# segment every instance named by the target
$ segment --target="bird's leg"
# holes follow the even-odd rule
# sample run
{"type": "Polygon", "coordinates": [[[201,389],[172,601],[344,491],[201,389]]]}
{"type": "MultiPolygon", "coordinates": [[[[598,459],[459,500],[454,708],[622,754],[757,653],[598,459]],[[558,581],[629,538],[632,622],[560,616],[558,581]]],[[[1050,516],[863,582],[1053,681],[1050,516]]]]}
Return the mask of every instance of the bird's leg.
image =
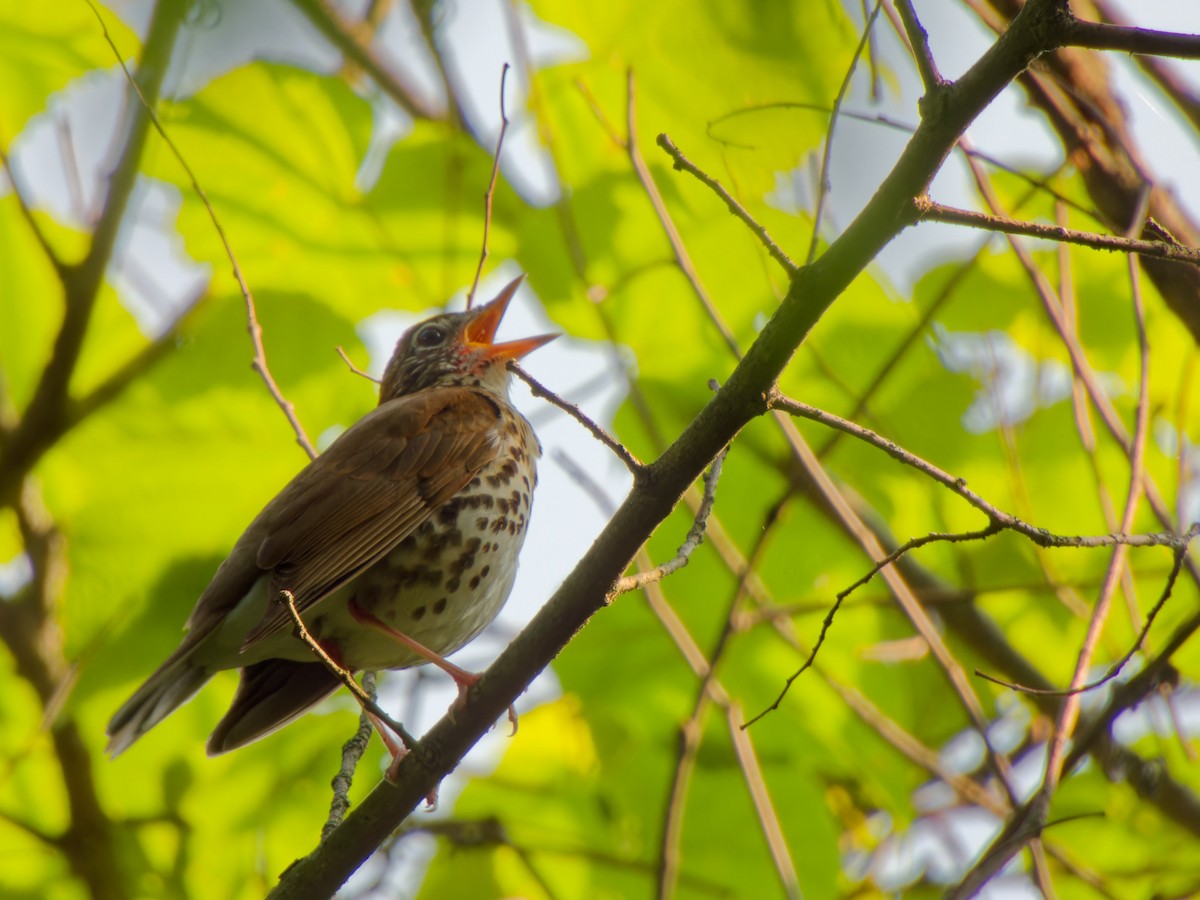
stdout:
{"type": "MultiPolygon", "coordinates": [[[[391,762],[385,772],[385,779],[391,784],[396,784],[399,764],[409,751],[401,742],[397,741],[385,723],[371,712],[364,710],[367,717],[371,721],[392,758],[391,762]]],[[[438,802],[438,789],[436,785],[425,798],[426,806],[426,811],[431,812],[436,809],[438,802]]]]}
{"type": "MultiPolygon", "coordinates": [[[[355,620],[380,630],[408,648],[424,659],[446,672],[454,680],[458,690],[458,696],[452,709],[461,709],[466,706],[468,689],[479,680],[480,674],[470,672],[450,662],[443,657],[414,639],[385,622],[358,604],[354,599],[349,602],[349,612],[355,620]]],[[[510,705],[508,709],[508,719],[512,727],[511,735],[517,733],[518,719],[514,706],[510,705]]]]}

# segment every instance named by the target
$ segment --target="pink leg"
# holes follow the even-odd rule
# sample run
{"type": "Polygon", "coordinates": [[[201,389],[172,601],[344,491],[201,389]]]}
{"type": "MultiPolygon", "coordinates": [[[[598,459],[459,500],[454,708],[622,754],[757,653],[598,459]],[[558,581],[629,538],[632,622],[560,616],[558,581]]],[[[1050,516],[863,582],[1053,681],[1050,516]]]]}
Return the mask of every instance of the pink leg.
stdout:
{"type": "MultiPolygon", "coordinates": [[[[385,779],[392,784],[396,783],[398,766],[409,751],[392,734],[385,724],[380,719],[370,712],[366,713],[392,757],[392,761],[385,772],[385,779]]],[[[432,811],[436,809],[438,801],[438,788],[435,786],[425,799],[427,811],[432,811]]]]}
{"type": "MultiPolygon", "coordinates": [[[[449,674],[455,682],[458,689],[458,695],[453,708],[460,709],[465,707],[469,688],[479,680],[480,675],[468,671],[452,663],[414,639],[378,618],[352,600],[349,604],[349,611],[356,620],[382,631],[426,660],[449,674]]],[[[518,720],[515,708],[510,705],[508,709],[508,719],[512,727],[510,735],[516,735],[518,720]]]]}

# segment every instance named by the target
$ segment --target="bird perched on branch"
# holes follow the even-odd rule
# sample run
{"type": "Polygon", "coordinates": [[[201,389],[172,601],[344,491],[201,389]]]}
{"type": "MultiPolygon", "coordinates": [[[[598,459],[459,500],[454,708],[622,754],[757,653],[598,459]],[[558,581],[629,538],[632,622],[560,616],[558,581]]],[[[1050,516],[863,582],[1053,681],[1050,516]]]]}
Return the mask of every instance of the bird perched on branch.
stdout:
{"type": "Polygon", "coordinates": [[[280,599],[289,595],[307,630],[333,660],[348,670],[398,669],[431,662],[451,673],[462,692],[477,678],[443,659],[478,635],[495,618],[510,593],[528,521],[540,447],[530,425],[508,402],[509,363],[550,341],[554,334],[495,344],[496,329],[520,283],[518,277],[488,304],[466,312],[441,314],[413,326],[399,340],[382,379],[378,406],[347,430],[273,498],[247,528],[196,603],[181,644],[116,713],[108,725],[109,753],[116,756],[188,699],[220,669],[240,669],[241,679],[231,706],[206,745],[210,756],[238,748],[283,726],[335,690],[340,681],[297,636],[294,615],[280,599]]]}

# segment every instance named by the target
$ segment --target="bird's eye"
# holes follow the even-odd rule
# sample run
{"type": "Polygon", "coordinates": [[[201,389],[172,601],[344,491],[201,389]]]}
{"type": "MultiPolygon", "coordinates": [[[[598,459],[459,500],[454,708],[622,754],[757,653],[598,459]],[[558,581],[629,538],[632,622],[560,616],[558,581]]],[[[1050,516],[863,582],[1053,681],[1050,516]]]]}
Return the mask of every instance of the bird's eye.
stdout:
{"type": "Polygon", "coordinates": [[[445,329],[441,326],[436,324],[430,324],[421,328],[415,335],[415,342],[417,346],[429,348],[438,346],[444,342],[446,335],[445,329]]]}

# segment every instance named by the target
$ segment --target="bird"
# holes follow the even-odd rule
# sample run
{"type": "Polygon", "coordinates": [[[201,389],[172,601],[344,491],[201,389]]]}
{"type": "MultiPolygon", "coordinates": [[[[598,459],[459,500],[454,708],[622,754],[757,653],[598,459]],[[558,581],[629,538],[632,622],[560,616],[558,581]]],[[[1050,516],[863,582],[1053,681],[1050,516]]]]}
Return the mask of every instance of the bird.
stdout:
{"type": "MultiPolygon", "coordinates": [[[[292,721],[339,687],[340,681],[299,637],[295,619],[282,598],[290,597],[309,634],[336,663],[350,671],[397,669],[433,662],[455,677],[462,701],[475,676],[443,659],[476,637],[496,617],[511,591],[529,519],[540,445],[528,421],[509,403],[509,364],[559,336],[551,333],[497,344],[494,334],[524,276],[517,277],[489,302],[463,312],[438,314],[412,326],[399,339],[380,382],[379,403],[304,468],[253,518],[194,605],[181,643],[116,712],[107,726],[108,754],[114,758],[190,698],[219,670],[241,670],[235,697],[206,744],[210,757],[244,746],[292,721]]],[[[395,757],[398,747],[380,730],[395,757]]]]}

